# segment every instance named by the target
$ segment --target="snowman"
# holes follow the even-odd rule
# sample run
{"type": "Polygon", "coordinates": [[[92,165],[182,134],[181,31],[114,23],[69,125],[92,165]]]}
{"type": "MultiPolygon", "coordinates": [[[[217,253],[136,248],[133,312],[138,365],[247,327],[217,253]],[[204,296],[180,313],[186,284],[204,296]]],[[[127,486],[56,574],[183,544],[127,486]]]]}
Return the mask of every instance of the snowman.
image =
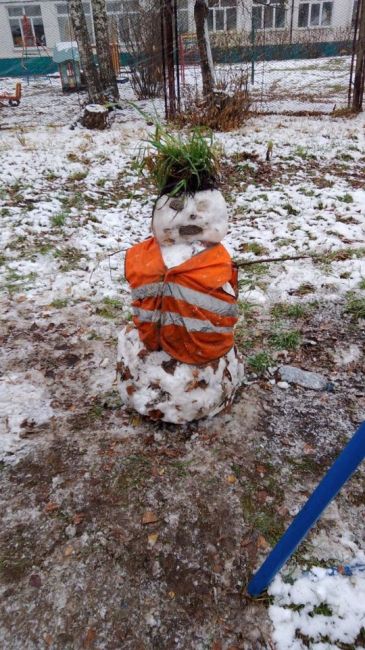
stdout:
{"type": "Polygon", "coordinates": [[[152,233],[149,238],[131,247],[126,253],[125,276],[131,288],[133,323],[127,324],[119,334],[117,371],[120,395],[125,405],[152,419],[175,423],[182,423],[216,414],[230,404],[238,387],[242,384],[244,370],[242,358],[234,345],[234,326],[237,321],[237,271],[227,250],[221,242],[227,233],[228,223],[226,203],[222,194],[216,187],[215,179],[205,180],[205,187],[175,195],[171,190],[173,183],[167,183],[155,205],[152,218],[152,233]]]}

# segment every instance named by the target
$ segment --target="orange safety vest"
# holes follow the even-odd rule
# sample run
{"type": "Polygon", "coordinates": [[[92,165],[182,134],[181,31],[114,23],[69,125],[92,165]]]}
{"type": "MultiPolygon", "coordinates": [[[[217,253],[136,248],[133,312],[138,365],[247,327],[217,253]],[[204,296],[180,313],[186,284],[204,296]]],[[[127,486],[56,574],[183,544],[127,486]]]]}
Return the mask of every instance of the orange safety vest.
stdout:
{"type": "Polygon", "coordinates": [[[154,351],[162,349],[172,357],[182,362],[192,364],[203,364],[223,356],[231,349],[234,343],[233,328],[237,320],[236,297],[226,292],[222,287],[228,282],[237,294],[237,270],[223,245],[216,244],[201,252],[176,267],[166,268],[158,242],[152,237],[128,249],[126,254],[125,269],[125,276],[132,288],[133,321],[138,329],[140,338],[148,349],[154,351]]]}

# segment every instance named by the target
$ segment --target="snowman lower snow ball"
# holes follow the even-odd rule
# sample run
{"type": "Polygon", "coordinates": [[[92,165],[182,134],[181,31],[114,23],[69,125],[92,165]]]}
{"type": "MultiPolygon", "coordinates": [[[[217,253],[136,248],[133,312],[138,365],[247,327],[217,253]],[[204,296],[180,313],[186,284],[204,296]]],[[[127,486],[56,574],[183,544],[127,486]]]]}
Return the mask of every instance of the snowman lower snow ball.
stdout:
{"type": "Polygon", "coordinates": [[[233,328],[237,320],[237,272],[227,251],[220,242],[226,234],[228,222],[225,200],[218,189],[207,189],[177,196],[161,195],[156,204],[152,221],[153,236],[127,250],[125,265],[125,276],[131,287],[132,295],[133,323],[125,326],[119,335],[117,368],[120,394],[123,402],[141,414],[153,419],[176,423],[181,423],[216,414],[230,404],[236,390],[242,382],[244,372],[242,358],[234,346],[233,328]]]}

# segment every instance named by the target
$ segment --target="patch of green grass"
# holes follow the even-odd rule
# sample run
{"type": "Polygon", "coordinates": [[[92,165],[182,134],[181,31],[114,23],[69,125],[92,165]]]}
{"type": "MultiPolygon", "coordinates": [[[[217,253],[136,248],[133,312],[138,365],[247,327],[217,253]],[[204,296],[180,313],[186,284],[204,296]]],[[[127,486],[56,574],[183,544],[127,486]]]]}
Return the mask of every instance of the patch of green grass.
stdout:
{"type": "Polygon", "coordinates": [[[349,204],[349,203],[353,203],[353,198],[351,194],[347,193],[345,193],[345,194],[341,196],[339,194],[336,198],[340,201],[349,204]]]}
{"type": "Polygon", "coordinates": [[[263,255],[268,253],[268,250],[261,244],[257,242],[252,242],[248,243],[245,243],[240,249],[244,252],[252,252],[254,255],[259,256],[263,255]]]}
{"type": "Polygon", "coordinates": [[[249,357],[247,360],[247,364],[253,372],[260,374],[266,371],[273,363],[272,359],[269,353],[265,351],[261,351],[254,355],[249,357]]]}
{"type": "Polygon", "coordinates": [[[294,239],[290,238],[281,238],[283,239],[279,239],[276,241],[276,245],[279,247],[283,247],[288,246],[294,243],[295,241],[294,239]]]}
{"type": "Polygon", "coordinates": [[[341,92],[346,92],[347,88],[344,85],[337,83],[338,84],[334,84],[328,87],[328,91],[336,93],[341,92]]]}
{"type": "Polygon", "coordinates": [[[72,182],[84,180],[87,176],[88,175],[88,171],[86,170],[82,170],[84,171],[77,171],[73,173],[68,177],[68,181],[70,181],[72,182]]]}
{"type": "Polygon", "coordinates": [[[18,236],[7,244],[7,248],[11,250],[16,250],[23,249],[27,241],[27,236],[25,235],[20,235],[18,236]]]}
{"type": "Polygon", "coordinates": [[[316,191],[312,189],[309,189],[302,187],[297,190],[302,194],[308,197],[312,197],[315,196],[316,192],[316,191]]]}
{"type": "Polygon", "coordinates": [[[283,205],[283,207],[287,212],[289,215],[293,215],[296,216],[300,214],[300,210],[298,210],[291,205],[290,203],[287,203],[283,205]]]}
{"type": "Polygon", "coordinates": [[[64,207],[64,208],[68,210],[73,207],[81,211],[85,203],[85,197],[83,193],[79,191],[76,192],[73,192],[67,195],[60,198],[60,201],[64,207]]]}
{"type": "Polygon", "coordinates": [[[291,331],[281,332],[277,332],[271,335],[269,339],[270,345],[277,350],[288,349],[286,350],[291,350],[296,348],[300,345],[301,339],[300,333],[296,329],[291,331]]]}
{"type": "Polygon", "coordinates": [[[239,281],[243,283],[243,286],[246,281],[247,286],[254,287],[257,283],[259,279],[266,275],[269,271],[269,265],[265,263],[261,262],[256,263],[245,267],[244,273],[247,277],[239,281]]]}
{"type": "Polygon", "coordinates": [[[1,253],[0,254],[0,266],[3,266],[5,264],[6,260],[5,256],[1,253]]]}
{"type": "MultiPolygon", "coordinates": [[[[333,251],[323,255],[319,262],[324,261],[344,261],[353,258],[361,259],[361,258],[365,257],[365,247],[353,248],[345,247],[347,248],[342,248],[336,251],[333,251]]],[[[314,259],[315,264],[318,261],[314,259]]]]}
{"type": "Polygon", "coordinates": [[[333,611],[332,610],[328,605],[327,603],[323,602],[319,603],[321,604],[315,606],[311,612],[309,614],[310,617],[313,617],[317,615],[327,616],[328,617],[333,615],[333,611]]]}
{"type": "Polygon", "coordinates": [[[31,282],[36,279],[38,273],[34,272],[24,275],[22,275],[13,270],[9,270],[5,278],[5,282],[2,288],[5,288],[10,295],[26,289],[27,282],[31,282]]]}
{"type": "Polygon", "coordinates": [[[273,306],[271,310],[271,314],[276,318],[295,318],[295,319],[303,317],[306,315],[306,310],[304,306],[299,304],[279,303],[273,306]]]}
{"type": "Polygon", "coordinates": [[[101,404],[95,402],[88,411],[74,415],[71,419],[71,427],[73,431],[80,431],[84,429],[93,425],[96,421],[102,417],[105,412],[105,410],[101,404]]]}
{"type": "Polygon", "coordinates": [[[359,285],[358,285],[361,290],[365,290],[365,278],[361,278],[363,279],[359,282],[359,285]]]}
{"type": "Polygon", "coordinates": [[[316,159],[315,155],[310,153],[308,149],[309,148],[307,148],[300,145],[296,147],[294,151],[294,155],[305,160],[312,159],[316,159]]]}
{"type": "Polygon", "coordinates": [[[102,188],[104,187],[107,181],[107,179],[105,178],[98,178],[96,182],[96,186],[102,188]]]}
{"type": "Polygon", "coordinates": [[[66,299],[56,299],[51,302],[51,306],[55,308],[60,309],[66,307],[68,303],[68,300],[66,299]]]}
{"type": "Polygon", "coordinates": [[[88,413],[90,418],[95,419],[99,418],[103,415],[104,411],[103,407],[99,404],[94,404],[89,411],[89,413],[88,413]]]}
{"type": "Polygon", "coordinates": [[[350,154],[346,153],[342,153],[337,157],[341,160],[346,161],[344,162],[353,161],[354,159],[354,157],[350,154]]]}
{"type": "Polygon", "coordinates": [[[295,291],[295,295],[300,295],[298,296],[306,295],[310,293],[314,293],[315,291],[315,286],[310,283],[302,283],[295,291]]]}
{"type": "Polygon", "coordinates": [[[254,497],[254,490],[257,490],[257,486],[250,486],[250,488],[244,495],[241,500],[242,509],[245,522],[251,527],[262,535],[269,544],[273,546],[281,536],[284,530],[284,526],[283,523],[275,510],[265,505],[258,505],[254,497]]]}
{"type": "Polygon", "coordinates": [[[96,310],[96,313],[104,318],[111,319],[117,318],[121,316],[121,312],[124,306],[120,300],[114,298],[108,297],[103,298],[103,305],[99,305],[96,310]]]}
{"type": "Polygon", "coordinates": [[[63,212],[56,214],[51,217],[51,222],[52,226],[57,227],[63,227],[65,224],[67,216],[67,214],[63,212]]]}
{"type": "Polygon", "coordinates": [[[55,249],[54,255],[56,259],[60,260],[60,269],[65,272],[77,269],[79,265],[80,260],[85,256],[80,250],[73,247],[67,247],[62,249],[55,249]]]}
{"type": "Polygon", "coordinates": [[[46,255],[49,253],[54,250],[54,245],[53,245],[49,243],[45,243],[40,245],[37,250],[41,255],[46,255]]]}
{"type": "Polygon", "coordinates": [[[258,305],[245,300],[238,300],[238,307],[240,314],[242,314],[247,320],[251,320],[254,316],[254,312],[258,305]]]}
{"type": "Polygon", "coordinates": [[[90,340],[102,340],[102,336],[101,336],[95,332],[93,329],[88,336],[87,339],[90,340]]]}
{"type": "Polygon", "coordinates": [[[55,180],[60,177],[57,174],[51,170],[47,170],[44,175],[45,175],[45,179],[49,181],[55,180]]]}
{"type": "Polygon", "coordinates": [[[294,472],[296,469],[299,473],[314,476],[312,477],[318,476],[318,473],[323,472],[323,468],[322,464],[309,455],[302,455],[304,456],[293,458],[288,457],[282,461],[292,466],[294,472]]]}
{"type": "Polygon", "coordinates": [[[355,294],[349,294],[347,300],[345,308],[344,313],[350,314],[353,320],[356,321],[360,319],[365,319],[365,297],[356,296],[355,294]]]}
{"type": "Polygon", "coordinates": [[[280,519],[275,512],[269,510],[265,510],[267,511],[259,512],[257,511],[255,515],[250,521],[251,525],[261,533],[272,547],[279,540],[282,535],[284,531],[284,526],[280,519]]]}
{"type": "Polygon", "coordinates": [[[0,217],[5,217],[10,215],[11,213],[9,209],[7,208],[1,208],[0,211],[0,217]]]}
{"type": "Polygon", "coordinates": [[[251,337],[253,333],[248,329],[248,325],[246,321],[240,320],[237,325],[235,329],[235,342],[239,350],[244,351],[251,350],[254,346],[254,342],[251,337]]]}
{"type": "Polygon", "coordinates": [[[105,297],[103,300],[104,304],[114,308],[117,309],[123,309],[123,304],[120,300],[113,298],[109,297],[105,297]]]}
{"type": "Polygon", "coordinates": [[[117,493],[121,494],[128,499],[128,491],[135,489],[140,489],[151,475],[151,462],[143,456],[130,456],[123,459],[123,465],[118,468],[118,474],[113,484],[113,487],[117,493]]]}
{"type": "Polygon", "coordinates": [[[189,466],[193,463],[193,460],[183,461],[178,460],[174,460],[169,463],[169,467],[172,467],[176,472],[179,477],[184,477],[188,475],[189,474],[188,470],[189,466]]]}
{"type": "Polygon", "coordinates": [[[19,559],[11,556],[4,556],[0,558],[0,575],[3,581],[11,583],[21,580],[31,567],[30,558],[19,559]]]}

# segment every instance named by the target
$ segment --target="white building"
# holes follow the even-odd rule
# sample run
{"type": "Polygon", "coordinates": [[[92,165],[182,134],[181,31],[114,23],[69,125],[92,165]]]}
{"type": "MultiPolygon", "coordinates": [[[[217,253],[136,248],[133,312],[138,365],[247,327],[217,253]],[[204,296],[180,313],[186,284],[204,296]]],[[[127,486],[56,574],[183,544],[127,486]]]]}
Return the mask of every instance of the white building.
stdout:
{"type": "MultiPolygon", "coordinates": [[[[310,30],[312,40],[343,40],[349,37],[357,0],[209,0],[209,17],[208,22],[210,31],[222,34],[230,33],[234,36],[245,36],[242,42],[250,42],[253,26],[255,35],[259,36],[260,32],[265,33],[266,42],[278,43],[305,40],[310,30]]],[[[18,60],[43,57],[51,54],[53,46],[60,41],[70,40],[70,32],[67,2],[52,0],[0,0],[0,76],[5,74],[11,60],[18,60]]],[[[107,8],[113,33],[119,32],[121,21],[125,24],[138,19],[138,0],[107,0],[107,8]]],[[[178,0],[178,20],[180,33],[194,32],[194,19],[193,14],[194,0],[178,0]]],[[[90,33],[93,37],[93,26],[90,2],[83,2],[90,33]]]]}

